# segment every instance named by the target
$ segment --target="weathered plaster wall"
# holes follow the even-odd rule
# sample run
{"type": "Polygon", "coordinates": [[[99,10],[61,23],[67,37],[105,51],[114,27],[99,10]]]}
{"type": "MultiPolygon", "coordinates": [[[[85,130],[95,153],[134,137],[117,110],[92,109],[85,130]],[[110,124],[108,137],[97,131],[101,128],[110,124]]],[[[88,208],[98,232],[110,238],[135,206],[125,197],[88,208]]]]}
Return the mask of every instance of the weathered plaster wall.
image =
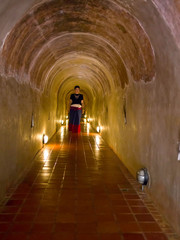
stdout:
{"type": "Polygon", "coordinates": [[[4,199],[5,194],[9,188],[15,185],[23,176],[26,171],[31,166],[32,160],[35,155],[42,146],[42,137],[45,132],[50,138],[55,131],[56,123],[56,109],[57,101],[55,104],[46,96],[32,89],[26,84],[18,84],[16,80],[12,78],[4,79],[0,77],[0,114],[1,118],[0,123],[0,144],[1,148],[0,161],[0,201],[4,199]],[[31,122],[32,112],[34,116],[34,127],[31,129],[31,122]],[[51,113],[49,120],[49,112],[51,113]]]}
{"type": "Polygon", "coordinates": [[[137,169],[144,166],[148,168],[151,176],[151,185],[148,190],[163,212],[178,231],[180,232],[180,210],[179,206],[180,192],[179,181],[180,183],[180,164],[177,160],[177,144],[180,140],[180,112],[179,108],[180,94],[180,80],[179,82],[180,69],[178,65],[180,58],[178,47],[175,43],[172,35],[164,22],[156,13],[150,3],[148,8],[137,8],[142,10],[134,9],[142,24],[145,28],[155,52],[156,60],[156,75],[153,81],[147,84],[142,82],[139,84],[131,79],[128,86],[124,89],[120,88],[102,97],[97,97],[94,105],[93,118],[97,120],[94,123],[94,127],[101,125],[102,129],[101,134],[117,154],[135,177],[137,169]],[[125,100],[126,99],[127,124],[125,124],[123,107],[125,100]],[[148,14],[153,17],[149,23],[148,14]]]}

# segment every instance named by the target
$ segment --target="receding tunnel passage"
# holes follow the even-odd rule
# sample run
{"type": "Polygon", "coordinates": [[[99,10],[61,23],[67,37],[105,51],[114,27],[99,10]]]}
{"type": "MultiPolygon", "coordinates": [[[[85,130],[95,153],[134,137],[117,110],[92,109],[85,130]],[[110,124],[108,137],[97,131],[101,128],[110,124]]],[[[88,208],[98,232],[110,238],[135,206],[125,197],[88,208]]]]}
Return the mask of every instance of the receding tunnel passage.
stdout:
{"type": "MultiPolygon", "coordinates": [[[[179,154],[180,130],[179,95],[180,83],[179,79],[180,71],[179,64],[180,60],[179,3],[174,0],[130,0],[65,0],[4,0],[0,7],[0,114],[1,118],[0,125],[0,200],[2,204],[0,219],[0,240],[16,239],[17,229],[13,224],[21,226],[20,221],[25,221],[24,227],[34,212],[23,211],[23,215],[17,223],[12,213],[21,214],[25,202],[29,203],[29,199],[38,197],[43,191],[52,192],[49,196],[54,204],[53,196],[58,194],[60,200],[60,192],[55,190],[58,180],[63,184],[64,175],[58,176],[58,169],[66,173],[65,167],[69,167],[69,183],[75,184],[80,176],[82,183],[74,188],[63,188],[70,200],[71,191],[75,202],[78,194],[73,195],[75,190],[82,192],[86,190],[86,179],[82,172],[86,169],[80,155],[89,162],[88,175],[91,187],[97,188],[105,173],[111,181],[112,191],[103,188],[105,192],[95,192],[97,198],[101,198],[103,194],[112,192],[114,196],[109,196],[108,204],[117,206],[117,212],[110,211],[100,217],[102,223],[97,236],[93,231],[97,221],[88,222],[92,232],[86,233],[86,239],[119,239],[123,240],[132,239],[154,240],[179,239],[176,235],[161,218],[161,224],[152,202],[148,202],[149,194],[159,210],[176,232],[180,234],[180,165],[178,159],[179,154]],[[75,85],[79,85],[84,98],[85,112],[86,118],[82,118],[82,132],[74,142],[70,141],[70,132],[63,133],[68,120],[68,113],[69,101],[75,85]],[[147,168],[150,176],[150,183],[145,189],[145,193],[134,193],[135,189],[129,195],[116,188],[125,177],[131,190],[135,183],[136,172],[143,167],[147,168]],[[116,172],[116,177],[112,177],[115,166],[114,158],[126,173],[116,172]],[[42,156],[51,151],[49,165],[43,165],[42,156]],[[138,213],[133,211],[127,199],[135,196],[133,204],[137,205],[138,213]],[[99,147],[99,142],[103,142],[101,151],[93,152],[92,143],[95,139],[94,148],[99,147]],[[35,174],[40,181],[38,186],[32,185],[35,174]],[[121,217],[117,217],[118,209],[127,209],[131,212],[120,212],[121,217]],[[102,161],[107,152],[112,152],[111,158],[102,161]],[[21,189],[21,185],[24,192],[17,192],[10,198],[15,188],[21,189]],[[91,152],[86,151],[86,146],[89,141],[91,152]],[[107,236],[100,236],[104,233],[102,229],[107,229],[107,236]],[[119,220],[124,227],[116,227],[119,220]],[[57,160],[57,156],[62,154],[62,160],[57,160]],[[13,232],[14,236],[8,236],[8,231],[13,232]],[[121,194],[121,198],[116,199],[116,194],[121,194]],[[73,153],[77,157],[73,163],[73,153]],[[120,203],[129,205],[123,208],[120,203]],[[91,129],[87,131],[87,122],[91,129]],[[66,150],[60,148],[63,143],[66,150]],[[49,137],[49,144],[45,144],[49,137]],[[88,154],[92,155],[88,161],[88,154]],[[95,179],[95,175],[101,177],[95,179]],[[98,128],[99,133],[95,133],[98,128]]],[[[78,238],[76,230],[74,235],[64,239],[85,240],[83,233],[78,238]]],[[[64,227],[68,229],[78,229],[67,221],[68,225],[61,226],[63,232],[64,227]]],[[[40,205],[44,209],[52,209],[49,205],[40,205]]],[[[106,200],[101,199],[102,205],[106,206],[106,200]]],[[[67,219],[71,218],[72,213],[67,213],[67,219]]],[[[40,211],[36,205],[31,208],[40,211]]],[[[22,235],[27,237],[27,231],[22,235]]],[[[55,205],[57,211],[59,205],[55,205]]],[[[37,229],[42,228],[38,224],[37,229]]]]}
{"type": "Polygon", "coordinates": [[[15,191],[4,207],[0,216],[0,221],[5,222],[0,224],[3,229],[2,239],[16,239],[21,236],[24,239],[45,239],[82,240],[87,239],[98,240],[102,240],[106,239],[111,240],[144,240],[151,239],[155,240],[164,239],[164,240],[171,239],[173,230],[163,218],[152,201],[146,194],[141,192],[141,190],[133,177],[121,163],[119,159],[97,133],[93,133],[89,123],[82,126],[82,134],[78,136],[68,134],[68,127],[63,125],[60,130],[42,150],[37,155],[31,169],[25,178],[15,191]]]}

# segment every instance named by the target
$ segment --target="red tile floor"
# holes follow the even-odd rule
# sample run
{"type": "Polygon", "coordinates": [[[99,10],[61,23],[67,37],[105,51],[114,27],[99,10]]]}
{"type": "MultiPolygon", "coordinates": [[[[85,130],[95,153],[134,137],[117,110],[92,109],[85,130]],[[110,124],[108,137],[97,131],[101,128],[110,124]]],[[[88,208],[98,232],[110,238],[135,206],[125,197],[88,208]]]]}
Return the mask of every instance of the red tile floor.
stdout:
{"type": "Polygon", "coordinates": [[[144,240],[175,240],[179,239],[172,229],[160,214],[151,200],[146,193],[142,192],[136,181],[122,164],[118,158],[98,134],[89,132],[89,125],[82,125],[83,132],[78,136],[68,134],[67,127],[63,126],[60,130],[44,148],[39,152],[34,160],[32,167],[26,176],[22,181],[14,190],[0,209],[0,240],[51,240],[144,240]]]}

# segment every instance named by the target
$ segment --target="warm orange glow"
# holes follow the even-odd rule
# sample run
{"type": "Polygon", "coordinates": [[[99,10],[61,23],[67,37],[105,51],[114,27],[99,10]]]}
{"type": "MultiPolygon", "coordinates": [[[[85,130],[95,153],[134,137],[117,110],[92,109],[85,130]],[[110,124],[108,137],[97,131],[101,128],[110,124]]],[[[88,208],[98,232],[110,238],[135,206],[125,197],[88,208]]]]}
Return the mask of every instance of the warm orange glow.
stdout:
{"type": "Polygon", "coordinates": [[[67,118],[66,123],[66,128],[68,126],[69,120],[67,118]]]}
{"type": "MultiPolygon", "coordinates": [[[[88,135],[89,136],[96,136],[98,134],[96,133],[90,132],[88,135]]],[[[82,134],[83,136],[87,136],[87,131],[86,134],[84,131],[82,134]]]]}
{"type": "Polygon", "coordinates": [[[88,122],[87,124],[87,134],[89,135],[90,128],[90,124],[88,122]]]}
{"type": "Polygon", "coordinates": [[[60,144],[47,144],[49,145],[45,145],[49,147],[49,149],[51,149],[55,150],[60,149],[60,144]]]}
{"type": "Polygon", "coordinates": [[[98,135],[95,136],[96,150],[99,150],[100,138],[100,136],[98,135]]]}
{"type": "Polygon", "coordinates": [[[48,149],[44,149],[43,156],[43,161],[46,163],[48,160],[49,154],[49,150],[48,149]]]}
{"type": "Polygon", "coordinates": [[[43,169],[44,171],[48,171],[49,169],[49,167],[45,167],[44,165],[43,169]]]}

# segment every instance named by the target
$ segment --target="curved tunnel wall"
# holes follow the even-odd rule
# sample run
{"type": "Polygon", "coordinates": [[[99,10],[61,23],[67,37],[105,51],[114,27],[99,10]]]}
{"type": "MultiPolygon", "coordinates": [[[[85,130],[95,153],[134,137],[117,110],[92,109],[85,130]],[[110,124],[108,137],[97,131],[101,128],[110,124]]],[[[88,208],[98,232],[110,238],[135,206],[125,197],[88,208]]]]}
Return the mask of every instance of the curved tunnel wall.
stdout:
{"type": "MultiPolygon", "coordinates": [[[[87,112],[92,119],[92,126],[102,125],[102,130],[101,134],[128,168],[134,175],[137,169],[142,166],[146,166],[149,170],[152,178],[152,183],[149,191],[167,217],[172,221],[179,232],[180,212],[179,204],[180,194],[179,186],[180,178],[179,170],[180,166],[177,160],[177,141],[180,141],[179,130],[179,112],[178,103],[180,99],[178,92],[179,88],[179,52],[177,39],[178,35],[173,34],[176,16],[171,17],[171,24],[164,20],[170,17],[169,9],[166,16],[167,1],[164,1],[164,15],[162,16],[162,9],[158,8],[160,1],[145,1],[137,0],[126,3],[122,1],[91,1],[58,1],[54,0],[44,1],[28,1],[29,5],[21,0],[21,7],[7,23],[1,34],[2,44],[1,48],[0,109],[1,118],[0,129],[0,143],[2,147],[2,153],[0,159],[1,168],[0,181],[2,185],[0,195],[1,199],[14,181],[21,177],[31,164],[34,155],[42,146],[42,133],[52,136],[56,129],[57,121],[66,117],[66,102],[75,85],[79,84],[85,97],[87,112]],[[31,120],[33,114],[35,126],[31,129],[31,120]],[[15,24],[11,23],[15,19],[15,24]],[[125,110],[127,119],[125,120],[125,110]]],[[[14,0],[9,8],[4,4],[4,19],[19,2],[14,0]]]]}

